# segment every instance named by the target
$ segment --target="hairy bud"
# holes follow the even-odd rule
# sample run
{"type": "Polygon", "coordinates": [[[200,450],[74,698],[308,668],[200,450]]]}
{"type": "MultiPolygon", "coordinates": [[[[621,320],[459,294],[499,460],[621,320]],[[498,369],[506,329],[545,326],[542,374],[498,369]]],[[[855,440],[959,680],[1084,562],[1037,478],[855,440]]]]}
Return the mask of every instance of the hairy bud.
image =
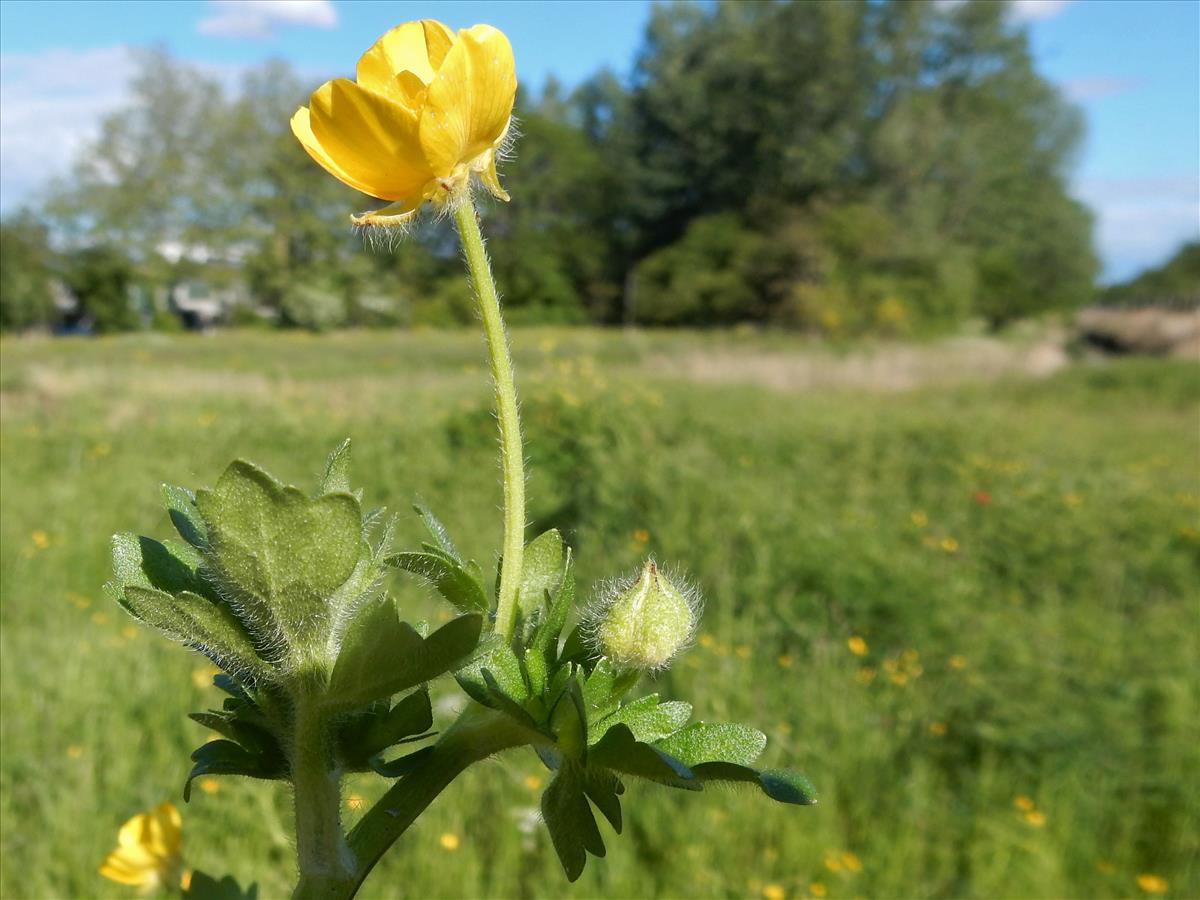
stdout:
{"type": "Polygon", "coordinates": [[[663,668],[687,644],[692,635],[697,617],[697,606],[693,590],[679,588],[661,571],[653,560],[648,560],[634,580],[617,585],[594,612],[593,633],[598,650],[618,668],[643,671],[663,668]]]}

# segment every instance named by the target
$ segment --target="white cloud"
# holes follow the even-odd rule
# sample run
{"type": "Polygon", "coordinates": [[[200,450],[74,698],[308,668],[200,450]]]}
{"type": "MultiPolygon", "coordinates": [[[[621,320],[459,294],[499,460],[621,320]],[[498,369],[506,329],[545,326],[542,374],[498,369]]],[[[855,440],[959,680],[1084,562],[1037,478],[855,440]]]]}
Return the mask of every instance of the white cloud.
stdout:
{"type": "Polygon", "coordinates": [[[1009,15],[1015,21],[1023,23],[1046,20],[1059,15],[1076,0],[1009,0],[1009,15]]]}
{"type": "Polygon", "coordinates": [[[197,22],[196,31],[203,35],[238,38],[267,38],[273,36],[278,26],[303,26],[327,29],[335,27],[339,18],[331,0],[210,0],[213,14],[197,22]]]}
{"type": "Polygon", "coordinates": [[[1142,88],[1140,80],[1109,77],[1084,77],[1061,82],[1060,87],[1067,98],[1072,101],[1081,103],[1129,93],[1142,88]]]}
{"type": "Polygon", "coordinates": [[[58,50],[35,54],[5,54],[0,57],[0,205],[7,209],[22,203],[46,178],[63,173],[79,150],[96,136],[101,117],[121,106],[127,97],[127,85],[135,70],[135,62],[125,47],[109,47],[79,52],[58,50]]]}
{"type": "Polygon", "coordinates": [[[1184,241],[1200,239],[1200,174],[1167,177],[1115,179],[1105,178],[1084,179],[1077,186],[1075,194],[1096,213],[1096,245],[1105,264],[1104,278],[1108,281],[1123,280],[1147,266],[1157,264],[1166,258],[1184,241]]]}

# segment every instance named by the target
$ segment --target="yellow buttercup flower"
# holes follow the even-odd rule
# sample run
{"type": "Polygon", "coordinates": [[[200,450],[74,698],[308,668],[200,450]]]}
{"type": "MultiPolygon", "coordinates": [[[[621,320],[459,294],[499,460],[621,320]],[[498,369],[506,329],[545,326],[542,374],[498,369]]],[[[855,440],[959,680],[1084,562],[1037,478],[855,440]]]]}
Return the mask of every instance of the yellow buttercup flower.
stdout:
{"type": "Polygon", "coordinates": [[[180,850],[182,845],[181,815],[173,804],[166,800],[150,812],[138,814],[126,822],[119,831],[117,848],[109,854],[99,868],[100,875],[119,883],[136,886],[148,891],[175,884],[182,875],[180,850]]]}
{"type": "Polygon", "coordinates": [[[422,20],[402,24],[385,33],[359,60],[354,81],[343,78],[326,82],[311,95],[309,106],[300,108],[291,120],[292,131],[312,158],[332,175],[355,190],[393,203],[385,208],[351,218],[358,225],[398,225],[413,217],[426,200],[441,205],[460,192],[474,174],[495,197],[508,200],[496,174],[496,158],[508,136],[517,83],[511,46],[503,32],[484,24],[454,32],[440,21],[422,20]]]}

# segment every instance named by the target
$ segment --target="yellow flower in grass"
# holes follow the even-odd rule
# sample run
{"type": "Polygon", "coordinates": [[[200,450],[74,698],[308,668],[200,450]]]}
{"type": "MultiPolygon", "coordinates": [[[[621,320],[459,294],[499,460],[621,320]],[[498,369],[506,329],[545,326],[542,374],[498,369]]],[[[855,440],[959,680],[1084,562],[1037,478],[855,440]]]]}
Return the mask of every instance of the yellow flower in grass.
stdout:
{"type": "Polygon", "coordinates": [[[1150,893],[1164,893],[1170,888],[1167,880],[1157,875],[1148,873],[1138,874],[1136,879],[1137,885],[1143,892],[1150,893]]]}
{"type": "Polygon", "coordinates": [[[496,174],[496,158],[508,137],[517,83],[511,46],[502,31],[480,24],[456,33],[439,21],[423,20],[404,23],[385,33],[359,60],[354,81],[342,78],[326,82],[311,95],[309,106],[300,108],[291,120],[292,131],[312,158],[334,177],[361,192],[393,203],[385,208],[353,217],[357,225],[399,225],[413,217],[426,200],[441,205],[460,192],[474,174],[495,197],[508,200],[496,174]]]}
{"type": "Polygon", "coordinates": [[[148,892],[176,884],[182,876],[181,847],[182,843],[181,816],[173,804],[166,800],[150,812],[138,814],[126,822],[119,831],[117,848],[108,855],[99,868],[100,875],[119,883],[139,887],[148,892]]]}

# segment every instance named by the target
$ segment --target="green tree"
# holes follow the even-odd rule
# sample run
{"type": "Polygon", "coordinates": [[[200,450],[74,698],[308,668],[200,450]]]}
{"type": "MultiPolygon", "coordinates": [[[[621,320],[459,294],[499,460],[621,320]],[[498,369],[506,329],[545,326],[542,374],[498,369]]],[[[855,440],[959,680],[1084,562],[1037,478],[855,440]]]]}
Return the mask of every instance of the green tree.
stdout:
{"type": "Polygon", "coordinates": [[[54,319],[52,280],[54,260],[45,225],[28,210],[23,210],[0,222],[0,330],[8,331],[50,326],[54,319]]]}

